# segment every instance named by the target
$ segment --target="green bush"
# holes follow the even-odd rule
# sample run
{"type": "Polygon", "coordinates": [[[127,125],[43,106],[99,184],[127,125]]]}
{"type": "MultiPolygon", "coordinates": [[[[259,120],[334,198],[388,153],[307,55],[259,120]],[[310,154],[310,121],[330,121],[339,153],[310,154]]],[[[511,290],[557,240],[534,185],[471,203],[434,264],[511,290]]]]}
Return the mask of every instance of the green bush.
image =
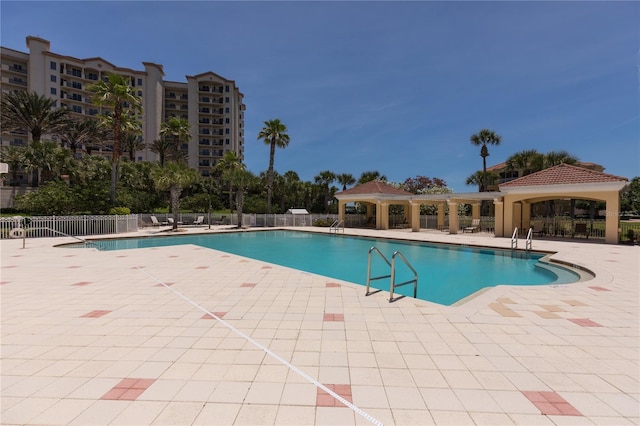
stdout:
{"type": "Polygon", "coordinates": [[[109,214],[112,215],[127,215],[131,214],[131,212],[130,208],[126,207],[114,207],[110,209],[109,210],[109,214]]]}
{"type": "Polygon", "coordinates": [[[322,227],[329,227],[332,225],[333,221],[332,219],[328,218],[324,219],[318,219],[314,221],[313,226],[322,227]]]}
{"type": "Polygon", "coordinates": [[[633,243],[635,239],[635,231],[632,229],[628,229],[626,235],[628,239],[631,243],[633,243]]]}

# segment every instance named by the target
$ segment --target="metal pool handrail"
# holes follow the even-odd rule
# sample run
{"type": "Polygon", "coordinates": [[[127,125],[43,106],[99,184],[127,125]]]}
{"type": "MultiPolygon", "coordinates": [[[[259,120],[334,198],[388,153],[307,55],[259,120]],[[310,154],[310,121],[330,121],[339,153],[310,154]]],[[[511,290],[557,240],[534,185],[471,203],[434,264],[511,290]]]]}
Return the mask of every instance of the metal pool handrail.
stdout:
{"type": "Polygon", "coordinates": [[[341,228],[343,233],[344,233],[344,228],[345,228],[344,224],[344,220],[335,220],[332,224],[329,229],[329,233],[334,232],[337,234],[339,229],[341,228]]]}
{"type": "Polygon", "coordinates": [[[368,254],[367,280],[366,283],[366,291],[365,296],[369,296],[369,295],[377,292],[378,290],[374,292],[370,292],[370,281],[375,280],[390,278],[392,274],[381,276],[375,277],[371,277],[371,269],[372,253],[375,252],[384,260],[387,265],[391,268],[391,262],[374,246],[369,249],[368,254]]]}
{"type": "Polygon", "coordinates": [[[411,265],[400,251],[396,251],[393,253],[391,262],[374,246],[369,249],[368,256],[367,278],[365,295],[368,296],[381,290],[370,292],[370,282],[376,280],[390,278],[390,291],[389,289],[390,296],[389,301],[390,303],[396,300],[393,296],[396,287],[399,287],[404,285],[414,283],[414,290],[413,297],[417,298],[417,291],[418,275],[415,269],[411,265]],[[409,268],[414,274],[414,278],[411,280],[396,284],[395,281],[395,267],[396,257],[400,257],[401,259],[409,268]],[[390,268],[390,274],[375,277],[371,277],[371,269],[372,253],[376,252],[380,256],[390,268]]]}
{"type": "Polygon", "coordinates": [[[511,249],[517,248],[518,246],[518,230],[517,226],[514,230],[514,231],[511,238],[511,249]]]}
{"type": "Polygon", "coordinates": [[[413,283],[414,287],[413,297],[417,299],[417,294],[418,274],[401,252],[397,251],[392,255],[391,275],[390,294],[389,303],[393,302],[394,300],[393,296],[395,288],[405,285],[413,283]],[[406,281],[405,282],[396,284],[395,281],[395,262],[398,255],[401,258],[405,264],[414,274],[414,279],[406,281]]]}

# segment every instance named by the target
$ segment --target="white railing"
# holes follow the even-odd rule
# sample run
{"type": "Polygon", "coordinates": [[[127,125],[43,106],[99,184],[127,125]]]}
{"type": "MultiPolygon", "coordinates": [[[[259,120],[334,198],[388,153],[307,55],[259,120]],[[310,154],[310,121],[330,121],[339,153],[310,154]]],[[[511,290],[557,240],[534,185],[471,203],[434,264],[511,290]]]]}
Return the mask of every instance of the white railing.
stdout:
{"type": "Polygon", "coordinates": [[[530,250],[532,249],[532,244],[533,228],[529,228],[526,239],[525,244],[525,250],[529,251],[530,250]]]}
{"type": "MultiPolygon", "coordinates": [[[[0,238],[11,238],[11,230],[18,228],[23,229],[27,238],[40,237],[53,237],[61,235],[78,236],[90,235],[113,234],[136,231],[138,230],[138,215],[85,215],[81,216],[42,216],[24,217],[18,216],[6,218],[0,218],[0,238]]],[[[18,235],[14,231],[13,236],[18,235]]]]}
{"type": "Polygon", "coordinates": [[[511,238],[511,249],[517,248],[518,246],[518,230],[517,226],[514,230],[514,231],[511,238]]]}

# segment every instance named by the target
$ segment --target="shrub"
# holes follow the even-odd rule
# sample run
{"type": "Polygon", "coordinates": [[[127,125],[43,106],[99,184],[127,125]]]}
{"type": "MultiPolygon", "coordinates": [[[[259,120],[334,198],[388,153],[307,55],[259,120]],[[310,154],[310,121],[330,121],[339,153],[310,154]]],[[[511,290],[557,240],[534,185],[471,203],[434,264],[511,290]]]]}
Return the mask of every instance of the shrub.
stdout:
{"type": "Polygon", "coordinates": [[[114,207],[110,209],[109,210],[109,214],[112,215],[127,215],[131,214],[131,210],[127,207],[114,207]]]}
{"type": "Polygon", "coordinates": [[[626,235],[630,242],[633,244],[635,239],[635,231],[632,229],[628,229],[627,231],[627,235],[626,235]]]}
{"type": "Polygon", "coordinates": [[[318,219],[314,221],[313,226],[322,227],[329,227],[332,225],[333,221],[332,219],[328,218],[324,219],[318,219]]]}

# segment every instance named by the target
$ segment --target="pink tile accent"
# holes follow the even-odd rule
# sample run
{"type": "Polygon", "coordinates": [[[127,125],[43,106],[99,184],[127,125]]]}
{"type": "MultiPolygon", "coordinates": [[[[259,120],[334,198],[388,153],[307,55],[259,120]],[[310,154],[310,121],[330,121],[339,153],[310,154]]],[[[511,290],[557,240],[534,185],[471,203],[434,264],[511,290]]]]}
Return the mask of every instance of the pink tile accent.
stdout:
{"type": "Polygon", "coordinates": [[[589,288],[598,291],[610,291],[612,290],[599,286],[589,286],[589,288]]]}
{"type": "Polygon", "coordinates": [[[171,258],[177,258],[180,256],[174,255],[172,255],[167,257],[171,258]]]}
{"type": "Polygon", "coordinates": [[[91,284],[91,282],[87,282],[83,281],[82,282],[78,282],[71,285],[74,286],[85,286],[89,284],[91,284]]]}
{"type": "Polygon", "coordinates": [[[100,398],[103,400],[135,400],[139,396],[150,386],[156,381],[154,379],[125,378],[100,398]]]}
{"type": "Polygon", "coordinates": [[[95,310],[81,316],[81,318],[98,318],[103,316],[113,311],[110,310],[95,310]]]}
{"type": "Polygon", "coordinates": [[[245,287],[252,288],[256,286],[256,284],[254,283],[244,283],[239,287],[245,287]]]}
{"type": "Polygon", "coordinates": [[[584,327],[602,327],[604,326],[600,324],[589,319],[579,318],[575,319],[568,319],[568,320],[577,324],[584,327]]]}
{"type": "Polygon", "coordinates": [[[195,268],[199,270],[204,270],[209,268],[209,266],[199,266],[195,268]]]}
{"type": "MultiPolygon", "coordinates": [[[[213,312],[211,313],[219,318],[223,318],[226,314],[228,312],[213,312]]],[[[202,316],[201,319],[215,319],[215,317],[207,313],[202,316]]]]}
{"type": "Polygon", "coordinates": [[[583,416],[580,412],[563,398],[555,392],[543,391],[522,391],[522,394],[540,410],[542,415],[554,415],[577,416],[583,416]]]}
{"type": "Polygon", "coordinates": [[[62,256],[66,258],[72,257],[74,257],[77,255],[71,254],[69,255],[62,256]]]}
{"type": "MultiPolygon", "coordinates": [[[[167,283],[163,283],[167,286],[171,286],[175,284],[176,283],[169,282],[167,283]]],[[[156,287],[164,287],[164,285],[160,283],[153,285],[156,287]]]]}
{"type": "Polygon", "coordinates": [[[323,320],[326,322],[344,322],[344,314],[337,314],[325,313],[324,316],[323,320]]]}
{"type": "Polygon", "coordinates": [[[326,283],[326,287],[328,288],[337,287],[341,287],[341,285],[337,283],[333,283],[329,282],[331,283],[326,283]]]}
{"type": "Polygon", "coordinates": [[[73,265],[75,266],[70,266],[66,268],[68,269],[75,269],[80,268],[83,266],[73,265]]]}
{"type": "MultiPolygon", "coordinates": [[[[14,256],[10,256],[13,257],[22,257],[25,255],[12,255],[14,256]]],[[[64,256],[67,257],[69,256],[64,256]]]]}
{"type": "Polygon", "coordinates": [[[124,258],[128,256],[126,255],[119,255],[115,257],[119,258],[124,258]]]}
{"type": "MultiPolygon", "coordinates": [[[[323,390],[319,388],[317,389],[316,406],[323,407],[336,407],[343,406],[343,404],[332,396],[323,390]]],[[[352,396],[351,385],[343,384],[326,384],[325,386],[346,400],[352,403],[352,396]]]]}
{"type": "Polygon", "coordinates": [[[4,269],[15,268],[18,266],[14,265],[9,265],[11,266],[5,266],[1,267],[4,269]]]}
{"type": "Polygon", "coordinates": [[[270,266],[264,266],[260,269],[272,269],[272,267],[270,266]]]}
{"type": "Polygon", "coordinates": [[[10,281],[0,281],[0,285],[2,285],[10,283],[10,281]]]}

